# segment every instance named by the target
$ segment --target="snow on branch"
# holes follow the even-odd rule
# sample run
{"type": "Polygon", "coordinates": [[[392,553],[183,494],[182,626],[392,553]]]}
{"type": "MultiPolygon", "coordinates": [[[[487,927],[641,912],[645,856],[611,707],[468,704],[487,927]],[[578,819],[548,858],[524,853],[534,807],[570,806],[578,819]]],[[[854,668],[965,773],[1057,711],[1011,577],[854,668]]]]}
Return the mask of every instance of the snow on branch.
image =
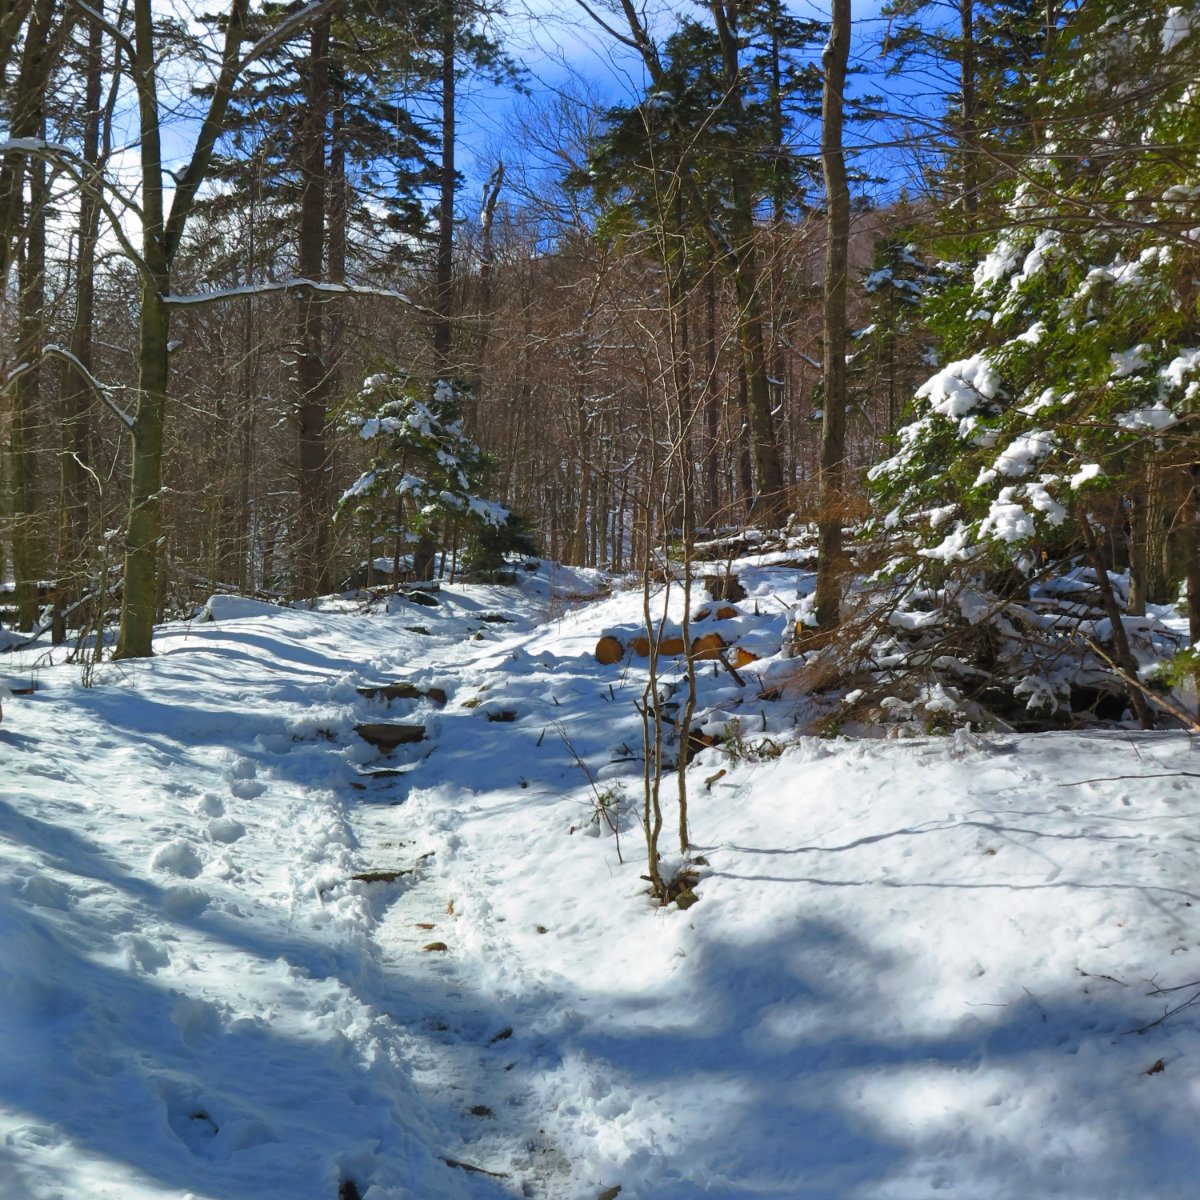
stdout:
{"type": "Polygon", "coordinates": [[[392,289],[348,284],[337,284],[301,278],[292,278],[284,281],[246,285],[209,292],[181,295],[170,294],[162,298],[168,306],[180,308],[201,306],[239,298],[295,291],[310,291],[328,295],[344,295],[388,299],[395,300],[414,309],[425,311],[406,294],[392,289]]]}
{"type": "Polygon", "coordinates": [[[95,377],[75,354],[65,347],[55,344],[51,344],[44,347],[37,359],[20,364],[11,371],[0,386],[0,392],[5,392],[21,377],[29,373],[48,358],[56,358],[70,363],[97,396],[116,416],[128,430],[133,430],[134,419],[116,404],[109,393],[112,389],[100,382],[95,377]]]}
{"type": "Polygon", "coordinates": [[[290,14],[255,44],[242,59],[239,65],[239,72],[254,61],[298,33],[311,22],[338,7],[342,0],[314,0],[295,12],[290,14]]]}
{"type": "Polygon", "coordinates": [[[119,45],[125,50],[131,62],[135,59],[133,43],[115,24],[104,17],[100,11],[80,0],[69,0],[70,5],[89,20],[102,29],[119,45]]]}

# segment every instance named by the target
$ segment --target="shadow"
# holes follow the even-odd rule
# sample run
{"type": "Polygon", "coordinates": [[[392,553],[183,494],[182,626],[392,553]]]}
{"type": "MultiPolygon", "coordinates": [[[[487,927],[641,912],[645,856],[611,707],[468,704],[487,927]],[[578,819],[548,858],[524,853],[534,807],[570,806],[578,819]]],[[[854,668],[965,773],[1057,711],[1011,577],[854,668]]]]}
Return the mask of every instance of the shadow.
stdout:
{"type": "MultiPolygon", "coordinates": [[[[504,1095],[537,1095],[542,1134],[580,1153],[586,1140],[578,1131],[620,1120],[625,1164],[604,1167],[603,1179],[644,1200],[679,1200],[707,1193],[734,1200],[767,1195],[844,1200],[853,1196],[945,1194],[964,1197],[1121,1196],[1178,1197],[1200,1163],[1186,1112],[1164,1122],[1163,1107],[1133,1103],[1142,1073],[1171,1046],[1174,1034],[1159,1029],[1137,1039],[1122,1036],[1155,1016],[1152,1000],[1101,982],[1109,994],[1016,994],[993,1007],[965,1008],[960,1019],[920,1018],[920,1005],[888,989],[893,959],[833,921],[808,921],[782,935],[748,944],[731,938],[700,938],[685,977],[651,995],[624,993],[618,980],[598,980],[588,991],[540,986],[497,1007],[462,988],[463,976],[402,981],[410,1002],[442,1018],[426,1035],[448,1053],[467,1040],[504,1080],[504,1095]],[[1070,1158],[1071,1186],[1055,1187],[1052,1142],[1059,1137],[1084,1148],[1070,1158]],[[1096,1110],[1094,1098],[1125,1090],[1131,1102],[1096,1110]],[[487,1044],[500,1024],[515,1030],[510,1038],[487,1044]],[[946,1181],[937,1188],[920,1188],[938,1170],[946,1181]]],[[[426,1101],[452,1119],[454,1104],[431,1087],[426,1101]]],[[[598,1188],[560,1189],[545,1195],[591,1197],[598,1188]]]]}
{"type": "Polygon", "coordinates": [[[130,877],[83,837],[0,803],[0,835],[27,848],[21,862],[58,867],[53,878],[31,871],[16,890],[0,890],[0,1106],[6,1134],[0,1141],[0,1194],[84,1196],[108,1189],[202,1195],[213,1200],[241,1200],[258,1195],[337,1200],[340,1179],[352,1179],[361,1195],[377,1184],[387,1194],[416,1182],[430,1196],[498,1197],[510,1194],[489,1179],[468,1185],[441,1159],[419,1095],[403,1070],[386,1055],[356,1055],[334,1016],[343,1008],[350,1022],[380,1021],[357,995],[390,990],[363,978],[371,969],[351,948],[216,913],[187,916],[171,910],[169,890],[130,877]],[[217,972],[236,970],[241,1012],[235,1017],[222,999],[209,999],[200,977],[164,967],[198,954],[217,972]],[[292,1006],[286,1024],[272,1018],[273,998],[320,980],[329,1005],[308,1015],[292,1006]],[[119,897],[96,889],[96,881],[117,890],[119,897]]]}
{"type": "Polygon", "coordinates": [[[28,751],[35,749],[40,745],[39,741],[27,735],[8,729],[0,728],[0,745],[9,745],[19,750],[28,751]]]}
{"type": "Polygon", "coordinates": [[[728,848],[739,853],[766,855],[791,855],[835,853],[843,852],[901,837],[914,837],[966,828],[976,828],[999,834],[1022,834],[1034,838],[1070,841],[1074,840],[1093,841],[1136,842],[1142,840],[1138,834],[1100,834],[1088,831],[1058,832],[1004,825],[1000,822],[992,822],[964,819],[941,822],[932,822],[923,826],[908,827],[877,834],[867,835],[844,844],[831,846],[808,846],[784,848],[766,848],[732,845],[728,848]]]}
{"type": "MultiPolygon", "coordinates": [[[[0,803],[0,833],[46,861],[112,887],[138,906],[138,918],[97,941],[79,898],[2,896],[5,936],[0,942],[0,1105],[20,1118],[0,1147],[0,1177],[14,1195],[51,1188],[79,1195],[81,1179],[153,1181],[165,1189],[230,1200],[267,1193],[303,1200],[337,1200],[330,1146],[345,1147],[345,1174],[360,1187],[403,1185],[429,1197],[511,1197],[522,1182],[451,1171],[437,1147],[477,1137],[463,1111],[473,1103],[499,1114],[493,1140],[506,1147],[545,1197],[592,1200],[598,1187],[564,1188],[565,1173],[538,1166],[559,1145],[587,1177],[590,1131],[618,1123],[623,1141],[594,1158],[605,1180],[644,1200],[684,1200],[702,1192],[734,1200],[771,1195],[838,1200],[860,1195],[917,1194],[931,1170],[943,1171],[945,1194],[975,1197],[1047,1196],[1047,1123],[1089,1149],[1072,1156],[1073,1196],[1178,1196],[1177,1182],[1200,1169],[1185,1104],[1174,1122],[1136,1089],[1142,1072],[1194,1031],[1194,1013],[1136,1039],[1121,1036],[1158,1016],[1154,1002],[1129,989],[1012,996],[953,1020],[922,1015],[921,1002],[895,988],[897,955],[835,920],[795,920],[768,937],[739,938],[707,933],[702,898],[687,958],[646,989],[598,976],[584,991],[543,970],[502,994],[486,990],[476,965],[379,955],[266,922],[211,911],[173,917],[176,928],[242,952],[236,966],[249,998],[322,979],[339,1006],[370,1005],[388,1038],[403,1027],[407,1063],[348,1055],[346,1039],[327,1036],[327,1015],[284,1027],[269,1016],[233,1019],[198,988],[186,993],[123,934],[161,921],[167,890],[131,877],[86,837],[0,803]],[[438,1071],[410,1076],[412,1061],[459,1062],[468,1091],[448,1086],[438,1071]],[[1127,1089],[1129,1101],[1095,1112],[1092,1098],[1127,1089]],[[1053,1103],[1038,1099],[1053,1079],[1053,1103]]],[[[400,887],[367,896],[378,917],[405,895],[400,887]]],[[[882,880],[812,880],[824,886],[879,887],[882,880]]],[[[157,934],[165,955],[195,952],[157,934]]],[[[989,886],[897,882],[893,887],[989,886]]]]}

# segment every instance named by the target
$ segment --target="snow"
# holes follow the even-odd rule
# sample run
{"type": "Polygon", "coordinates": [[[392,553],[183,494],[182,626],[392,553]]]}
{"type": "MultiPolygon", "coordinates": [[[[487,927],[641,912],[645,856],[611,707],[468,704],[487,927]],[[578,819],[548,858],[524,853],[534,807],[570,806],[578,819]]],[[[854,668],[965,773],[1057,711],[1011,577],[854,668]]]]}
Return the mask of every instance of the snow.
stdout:
{"type": "Polygon", "coordinates": [[[1148,408],[1133,410],[1117,414],[1116,421],[1121,428],[1131,431],[1150,430],[1160,430],[1174,423],[1177,419],[1170,409],[1160,403],[1148,408]]]}
{"type": "Polygon", "coordinates": [[[1056,437],[1051,431],[1033,430],[1015,437],[1005,448],[997,458],[994,465],[996,472],[1002,476],[1021,477],[1030,473],[1034,470],[1038,460],[1051,453],[1055,447],[1056,437]]]}
{"type": "Polygon", "coordinates": [[[1035,533],[1033,520],[1021,505],[1015,502],[1015,488],[1007,487],[1001,489],[998,497],[991,502],[988,514],[980,524],[979,537],[992,536],[1007,543],[1015,543],[1030,539],[1035,533]]]}
{"type": "Polygon", "coordinates": [[[1171,391],[1183,391],[1183,400],[1192,401],[1200,394],[1200,383],[1194,380],[1189,383],[1187,377],[1200,369],[1200,348],[1190,348],[1176,356],[1160,373],[1163,386],[1171,391]]]}
{"type": "Polygon", "coordinates": [[[993,400],[1000,389],[1000,379],[995,369],[985,355],[979,354],[949,364],[923,384],[916,394],[920,398],[928,399],[934,412],[953,419],[963,418],[978,408],[981,401],[993,400]]]}
{"type": "MultiPolygon", "coordinates": [[[[763,697],[796,677],[778,647],[813,579],[766,556],[735,563],[749,594],[730,621],[703,621],[757,654],[740,688],[719,664],[700,664],[698,725],[737,732],[746,752],[703,749],[688,772],[698,903],[656,909],[644,894],[638,713],[646,660],[599,666],[591,653],[602,631],[629,640],[639,631],[642,596],[587,570],[543,567],[512,588],[445,585],[421,612],[401,596],[368,612],[333,597],[304,610],[213,596],[209,620],[160,629],[154,659],[106,665],[90,690],[40,645],[15,656],[7,671],[39,688],[5,703],[0,751],[0,1194],[28,1200],[334,1200],[346,1180],[367,1200],[593,1200],[608,1188],[644,1200],[768,1196],[868,1200],[931,1196],[1182,1200],[1195,1194],[1200,1006],[1187,1007],[1199,976],[1194,922],[1197,744],[1182,733],[974,734],[875,741],[808,738],[792,727],[792,706],[763,697]],[[428,737],[383,759],[352,731],[356,722],[421,722],[428,737]],[[446,690],[448,701],[366,699],[356,687],[397,679],[446,690]],[[598,812],[599,795],[620,820],[620,847],[598,812]]],[[[932,682],[905,705],[934,725],[957,704],[952,691],[932,682]]],[[[1054,704],[1056,679],[1030,678],[1029,703],[1054,704]]],[[[664,870],[679,865],[678,844],[664,837],[664,870]]],[[[662,704],[682,668],[670,660],[662,704]]]]}
{"type": "Polygon", "coordinates": [[[1148,364],[1145,353],[1150,350],[1150,346],[1142,344],[1126,351],[1110,355],[1112,365],[1111,378],[1124,378],[1136,372],[1145,368],[1148,364]]]}
{"type": "Polygon", "coordinates": [[[1173,7],[1168,9],[1161,37],[1162,54],[1168,54],[1187,38],[1191,33],[1189,16],[1183,7],[1173,7]]]}

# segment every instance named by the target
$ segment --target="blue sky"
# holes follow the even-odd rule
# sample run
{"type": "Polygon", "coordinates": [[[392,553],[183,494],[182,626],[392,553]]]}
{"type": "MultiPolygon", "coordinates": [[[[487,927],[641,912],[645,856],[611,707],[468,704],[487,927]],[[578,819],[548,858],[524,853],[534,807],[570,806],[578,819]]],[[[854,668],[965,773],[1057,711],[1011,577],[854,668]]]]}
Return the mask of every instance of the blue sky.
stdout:
{"type": "MultiPolygon", "coordinates": [[[[637,95],[645,83],[638,56],[598,28],[572,0],[525,0],[510,7],[503,25],[503,41],[510,55],[528,70],[528,87],[536,100],[576,80],[583,80],[614,104],[637,95]]],[[[482,81],[464,81],[459,116],[461,147],[458,164],[467,181],[461,205],[469,211],[506,140],[506,126],[522,103],[520,97],[482,81]]],[[[887,91],[889,101],[906,92],[902,81],[881,79],[877,47],[885,23],[880,16],[881,0],[859,3],[853,5],[855,35],[852,59],[865,72],[851,81],[852,94],[887,91]]],[[[659,30],[668,29],[679,17],[703,12],[699,4],[665,3],[649,6],[659,30]]],[[[829,5],[803,2],[785,6],[797,17],[829,20],[829,5]]],[[[881,151],[870,154],[891,175],[896,167],[885,163],[889,156],[881,151]]],[[[852,135],[868,141],[883,140],[879,131],[859,131],[852,135]]]]}

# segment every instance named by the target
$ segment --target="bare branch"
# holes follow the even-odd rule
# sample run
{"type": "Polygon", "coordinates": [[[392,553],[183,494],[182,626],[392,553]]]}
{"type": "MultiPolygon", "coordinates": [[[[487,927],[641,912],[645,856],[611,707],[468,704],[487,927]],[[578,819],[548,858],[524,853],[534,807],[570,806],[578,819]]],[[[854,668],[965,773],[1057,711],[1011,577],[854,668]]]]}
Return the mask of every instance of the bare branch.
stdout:
{"type": "Polygon", "coordinates": [[[293,278],[283,281],[248,285],[202,293],[183,295],[166,295],[163,302],[170,308],[192,308],[242,298],[291,292],[316,292],[328,295],[344,295],[395,300],[421,313],[430,311],[412,300],[407,294],[392,289],[348,284],[337,284],[303,278],[293,278]]]}
{"type": "Polygon", "coordinates": [[[70,363],[97,396],[114,414],[128,430],[132,430],[134,422],[132,417],[119,407],[109,394],[112,389],[99,381],[73,352],[61,345],[51,344],[44,347],[37,359],[23,363],[14,368],[0,385],[0,393],[4,392],[21,377],[29,373],[47,359],[54,358],[70,363]]]}

